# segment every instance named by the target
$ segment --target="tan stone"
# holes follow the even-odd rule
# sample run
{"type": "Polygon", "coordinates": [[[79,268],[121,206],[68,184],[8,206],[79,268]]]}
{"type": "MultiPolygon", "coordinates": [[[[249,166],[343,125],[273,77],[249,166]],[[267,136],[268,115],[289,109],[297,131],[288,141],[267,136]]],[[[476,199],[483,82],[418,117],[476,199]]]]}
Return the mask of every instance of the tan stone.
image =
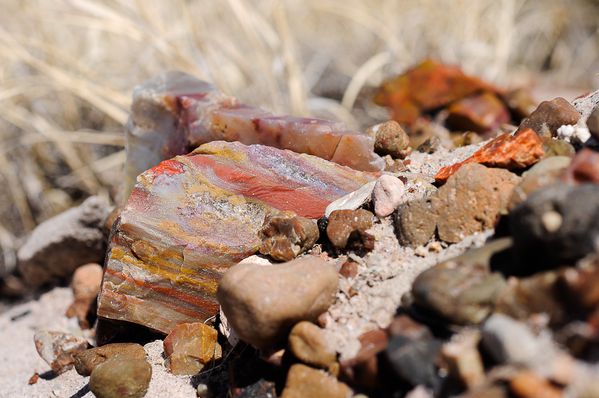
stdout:
{"type": "Polygon", "coordinates": [[[317,370],[301,364],[295,364],[290,368],[285,387],[280,398],[349,398],[352,394],[351,389],[345,384],[340,382],[334,377],[321,370],[317,370]]]}
{"type": "Polygon", "coordinates": [[[438,215],[434,209],[430,198],[423,199],[409,202],[401,205],[398,209],[395,220],[396,230],[400,244],[414,247],[426,244],[433,235],[436,229],[438,215]]]}
{"type": "Polygon", "coordinates": [[[316,325],[310,322],[302,321],[295,325],[292,330],[289,337],[289,347],[294,355],[303,362],[309,365],[325,369],[329,369],[336,361],[336,352],[327,341],[323,330],[316,325]]]}
{"type": "Polygon", "coordinates": [[[129,358],[121,356],[116,356],[98,365],[94,370],[91,375],[89,384],[91,392],[98,398],[140,398],[144,397],[148,389],[152,374],[152,366],[143,358],[129,358]]]}
{"type": "Polygon", "coordinates": [[[238,264],[227,271],[220,282],[217,294],[217,298],[230,324],[241,339],[259,348],[268,348],[283,342],[293,325],[303,320],[314,321],[333,303],[338,285],[338,274],[335,266],[317,257],[307,256],[285,263],[268,265],[248,264],[238,264]]]}
{"type": "Polygon", "coordinates": [[[169,370],[174,374],[181,375],[192,375],[201,371],[206,364],[220,356],[221,349],[217,342],[218,332],[213,328],[201,322],[178,324],[165,339],[163,343],[165,355],[167,356],[166,365],[169,370]]]}
{"type": "Polygon", "coordinates": [[[371,251],[374,247],[374,237],[366,231],[373,226],[373,214],[367,210],[361,209],[356,210],[338,210],[334,211],[330,214],[326,231],[328,237],[333,246],[340,249],[359,249],[363,248],[371,251]]]}
{"type": "Polygon", "coordinates": [[[74,363],[77,373],[83,376],[89,376],[97,365],[101,364],[107,360],[117,356],[122,356],[128,358],[144,359],[146,355],[145,351],[141,345],[134,343],[114,343],[86,350],[75,355],[74,359],[75,359],[74,363]]]}

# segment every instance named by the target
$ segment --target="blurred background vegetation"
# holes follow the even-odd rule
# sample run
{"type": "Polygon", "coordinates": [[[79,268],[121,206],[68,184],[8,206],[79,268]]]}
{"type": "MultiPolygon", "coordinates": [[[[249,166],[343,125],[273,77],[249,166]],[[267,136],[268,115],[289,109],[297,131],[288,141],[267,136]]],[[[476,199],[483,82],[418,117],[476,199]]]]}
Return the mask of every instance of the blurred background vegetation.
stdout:
{"type": "Polygon", "coordinates": [[[122,125],[126,122],[132,86],[166,69],[179,69],[213,82],[225,92],[274,111],[339,119],[358,129],[371,121],[385,119],[386,112],[370,103],[373,86],[427,57],[462,66],[465,70],[503,86],[531,86],[539,99],[562,95],[569,99],[599,86],[599,1],[592,0],[129,0],[2,0],[0,19],[0,153],[0,263],[14,262],[14,251],[22,237],[37,224],[94,193],[114,197],[118,190],[124,158],[122,125]]]}

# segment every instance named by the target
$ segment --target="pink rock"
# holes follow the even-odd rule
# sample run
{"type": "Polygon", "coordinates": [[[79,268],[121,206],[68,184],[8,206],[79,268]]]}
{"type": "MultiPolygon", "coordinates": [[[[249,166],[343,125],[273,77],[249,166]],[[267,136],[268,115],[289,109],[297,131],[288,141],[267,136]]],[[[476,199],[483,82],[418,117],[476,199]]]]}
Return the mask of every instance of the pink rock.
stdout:
{"type": "Polygon", "coordinates": [[[218,141],[203,145],[192,153],[168,160],[142,174],[117,222],[109,250],[104,280],[98,303],[98,316],[133,322],[167,333],[179,323],[203,321],[219,312],[215,294],[222,273],[234,264],[256,252],[262,244],[258,234],[267,215],[283,210],[292,210],[300,216],[314,219],[322,216],[329,203],[371,181],[373,176],[312,156],[265,146],[218,141]]]}
{"type": "Polygon", "coordinates": [[[396,177],[388,175],[382,175],[376,182],[373,193],[373,198],[375,214],[379,217],[385,217],[393,213],[394,210],[402,203],[405,190],[404,183],[396,177]]]}

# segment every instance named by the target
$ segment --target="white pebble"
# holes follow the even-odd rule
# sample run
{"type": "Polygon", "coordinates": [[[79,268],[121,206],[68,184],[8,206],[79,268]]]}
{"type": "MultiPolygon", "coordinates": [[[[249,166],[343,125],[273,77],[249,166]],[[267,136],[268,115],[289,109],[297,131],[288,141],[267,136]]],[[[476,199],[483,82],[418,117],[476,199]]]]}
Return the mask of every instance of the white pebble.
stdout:
{"type": "Polygon", "coordinates": [[[377,180],[372,194],[374,205],[375,214],[379,217],[385,217],[389,215],[402,203],[405,191],[404,183],[399,179],[390,175],[383,175],[377,180]]]}

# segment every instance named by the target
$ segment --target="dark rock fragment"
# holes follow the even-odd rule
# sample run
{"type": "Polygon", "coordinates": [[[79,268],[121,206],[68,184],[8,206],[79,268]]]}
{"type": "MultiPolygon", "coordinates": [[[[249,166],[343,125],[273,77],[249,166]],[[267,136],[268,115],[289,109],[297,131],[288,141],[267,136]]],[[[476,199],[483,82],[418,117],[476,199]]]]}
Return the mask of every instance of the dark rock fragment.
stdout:
{"type": "Polygon", "coordinates": [[[514,248],[524,272],[531,272],[541,269],[549,269],[561,265],[568,265],[590,253],[595,251],[599,234],[599,186],[594,184],[585,184],[574,187],[561,184],[555,184],[535,192],[525,201],[512,210],[510,217],[510,224],[512,235],[514,239],[514,248]]]}

